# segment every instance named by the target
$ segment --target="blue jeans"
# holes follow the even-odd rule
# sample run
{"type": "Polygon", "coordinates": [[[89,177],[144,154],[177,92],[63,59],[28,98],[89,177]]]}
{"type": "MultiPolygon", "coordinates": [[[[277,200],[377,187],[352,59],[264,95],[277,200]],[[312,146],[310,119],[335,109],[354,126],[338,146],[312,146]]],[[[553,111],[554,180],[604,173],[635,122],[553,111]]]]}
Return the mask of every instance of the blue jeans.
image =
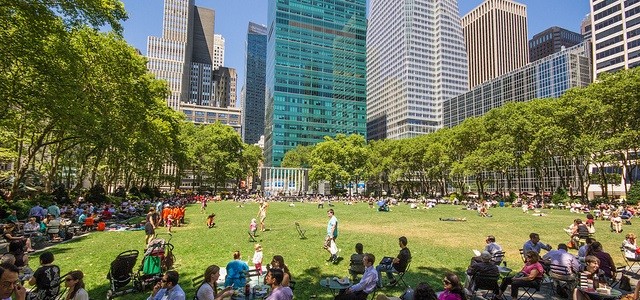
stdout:
{"type": "Polygon", "coordinates": [[[380,265],[376,266],[376,270],[378,273],[378,279],[377,284],[380,288],[382,285],[381,276],[381,272],[386,272],[386,274],[389,280],[393,280],[394,278],[395,277],[391,274],[394,273],[398,273],[398,271],[394,269],[393,265],[392,264],[389,264],[385,265],[380,265]]]}

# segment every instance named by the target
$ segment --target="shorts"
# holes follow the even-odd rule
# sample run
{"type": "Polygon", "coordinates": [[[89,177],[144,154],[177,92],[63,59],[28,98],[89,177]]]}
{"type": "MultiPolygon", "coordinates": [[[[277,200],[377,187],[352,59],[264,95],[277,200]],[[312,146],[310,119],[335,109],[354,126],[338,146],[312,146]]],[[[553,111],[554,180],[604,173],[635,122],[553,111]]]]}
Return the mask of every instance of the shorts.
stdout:
{"type": "Polygon", "coordinates": [[[145,234],[148,235],[153,235],[155,234],[155,230],[151,223],[146,223],[145,226],[145,234]]]}

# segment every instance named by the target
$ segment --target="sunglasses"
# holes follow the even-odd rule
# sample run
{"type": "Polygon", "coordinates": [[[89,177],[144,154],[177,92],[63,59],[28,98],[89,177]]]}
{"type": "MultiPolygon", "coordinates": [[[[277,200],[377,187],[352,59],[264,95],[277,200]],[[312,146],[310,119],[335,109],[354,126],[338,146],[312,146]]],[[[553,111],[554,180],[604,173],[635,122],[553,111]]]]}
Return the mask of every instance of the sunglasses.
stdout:
{"type": "Polygon", "coordinates": [[[161,279],[161,282],[165,283],[169,281],[165,279],[161,279]]]}

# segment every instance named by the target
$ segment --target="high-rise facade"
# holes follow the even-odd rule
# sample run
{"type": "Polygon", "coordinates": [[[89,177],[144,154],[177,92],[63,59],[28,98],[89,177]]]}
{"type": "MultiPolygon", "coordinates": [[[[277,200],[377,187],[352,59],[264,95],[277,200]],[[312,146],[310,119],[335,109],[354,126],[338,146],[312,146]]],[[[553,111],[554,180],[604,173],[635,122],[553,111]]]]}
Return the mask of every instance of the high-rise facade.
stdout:
{"type": "Polygon", "coordinates": [[[215,34],[214,37],[213,63],[213,68],[214,70],[220,67],[224,66],[225,38],[220,34],[215,34]]]}
{"type": "Polygon", "coordinates": [[[526,6],[511,0],[486,0],[463,17],[462,23],[469,63],[469,87],[472,88],[487,81],[526,65],[529,59],[527,39],[527,17],[526,6]]]}
{"type": "Polygon", "coordinates": [[[536,34],[529,41],[529,53],[530,57],[528,61],[533,62],[560,51],[565,48],[568,48],[574,46],[583,42],[583,36],[580,34],[566,29],[554,26],[536,34]]]}
{"type": "Polygon", "coordinates": [[[501,107],[509,102],[523,102],[541,98],[559,97],[571,88],[588,86],[592,81],[591,72],[591,63],[589,53],[589,44],[585,42],[551,55],[506,74],[477,86],[468,92],[448,100],[444,105],[444,126],[448,128],[460,124],[466,119],[483,115],[493,108],[501,107]]]}
{"type": "Polygon", "coordinates": [[[246,49],[246,57],[245,80],[244,93],[242,101],[242,107],[243,139],[245,143],[254,144],[260,140],[260,136],[264,134],[265,100],[266,56],[267,34],[267,30],[266,26],[250,22],[248,26],[246,49]]]}
{"type": "Polygon", "coordinates": [[[237,73],[234,68],[224,67],[219,67],[213,71],[213,79],[215,84],[214,91],[215,105],[213,106],[220,107],[235,107],[237,98],[237,73]]]}
{"type": "Polygon", "coordinates": [[[591,16],[593,49],[594,79],[600,72],[611,72],[623,69],[633,68],[640,65],[640,0],[591,0],[591,16]]]}
{"type": "Polygon", "coordinates": [[[366,135],[366,68],[365,64],[366,50],[366,0],[269,0],[268,19],[266,89],[265,102],[265,165],[270,166],[279,166],[286,151],[292,149],[298,145],[310,145],[323,141],[324,136],[334,136],[340,133],[366,135]]]}
{"type": "Polygon", "coordinates": [[[367,35],[367,139],[396,139],[413,137],[435,131],[442,126],[442,105],[445,100],[465,92],[468,88],[467,57],[457,4],[457,0],[370,0],[370,17],[367,35]]]}

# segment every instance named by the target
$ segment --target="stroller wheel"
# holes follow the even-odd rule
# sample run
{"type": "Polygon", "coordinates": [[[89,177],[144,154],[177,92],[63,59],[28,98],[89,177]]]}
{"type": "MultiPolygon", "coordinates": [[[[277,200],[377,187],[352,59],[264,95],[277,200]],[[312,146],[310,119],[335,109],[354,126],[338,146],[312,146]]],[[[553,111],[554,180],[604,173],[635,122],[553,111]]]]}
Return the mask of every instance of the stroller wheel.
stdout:
{"type": "Polygon", "coordinates": [[[112,299],[113,293],[113,292],[114,291],[110,290],[108,291],[106,297],[107,295],[107,300],[108,300],[112,299]]]}

